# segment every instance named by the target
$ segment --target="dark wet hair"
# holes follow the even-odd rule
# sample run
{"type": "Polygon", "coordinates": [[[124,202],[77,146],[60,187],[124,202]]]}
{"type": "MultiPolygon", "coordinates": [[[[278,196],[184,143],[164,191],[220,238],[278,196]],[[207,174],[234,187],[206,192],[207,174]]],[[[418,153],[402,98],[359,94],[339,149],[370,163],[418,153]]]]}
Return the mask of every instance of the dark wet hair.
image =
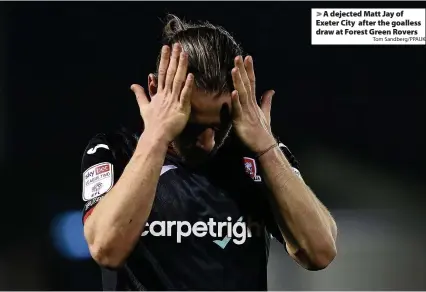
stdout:
{"type": "MultiPolygon", "coordinates": [[[[243,54],[242,48],[226,30],[222,27],[213,25],[208,22],[201,22],[196,24],[183,21],[176,16],[169,14],[167,17],[165,26],[163,32],[163,44],[171,46],[175,43],[180,43],[183,49],[188,55],[189,64],[188,68],[188,72],[194,74],[196,86],[209,92],[221,93],[233,91],[231,71],[234,66],[234,58],[239,55],[243,54]]],[[[157,62],[157,71],[159,65],[160,55],[157,62]]]]}

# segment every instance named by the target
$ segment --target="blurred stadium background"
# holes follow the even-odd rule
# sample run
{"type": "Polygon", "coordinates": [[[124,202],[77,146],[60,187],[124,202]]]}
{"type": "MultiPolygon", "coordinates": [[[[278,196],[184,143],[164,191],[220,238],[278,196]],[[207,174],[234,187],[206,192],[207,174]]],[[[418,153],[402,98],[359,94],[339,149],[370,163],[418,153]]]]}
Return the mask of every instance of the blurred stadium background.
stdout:
{"type": "Polygon", "coordinates": [[[338,257],[328,269],[318,272],[306,272],[290,260],[279,246],[273,245],[270,260],[269,278],[271,290],[426,290],[425,186],[425,108],[423,104],[426,96],[425,47],[383,46],[310,46],[310,6],[328,8],[327,3],[243,2],[170,3],[162,2],[31,2],[24,3],[0,2],[0,151],[2,187],[0,270],[0,290],[101,290],[100,273],[94,262],[90,260],[82,234],[80,211],[82,207],[79,169],[82,152],[89,138],[97,132],[115,128],[120,124],[137,125],[139,121],[137,106],[129,88],[132,83],[146,84],[147,75],[154,69],[157,54],[160,48],[161,19],[167,11],[192,20],[203,19],[222,25],[232,32],[254,58],[260,92],[273,87],[277,91],[273,105],[273,129],[300,160],[304,178],[335,215],[339,228],[338,257]]]}

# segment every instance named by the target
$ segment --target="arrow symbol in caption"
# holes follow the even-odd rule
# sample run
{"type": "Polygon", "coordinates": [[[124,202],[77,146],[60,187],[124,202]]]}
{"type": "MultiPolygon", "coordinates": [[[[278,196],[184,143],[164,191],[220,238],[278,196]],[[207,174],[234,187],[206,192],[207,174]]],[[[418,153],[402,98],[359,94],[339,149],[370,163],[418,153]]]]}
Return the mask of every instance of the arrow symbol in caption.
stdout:
{"type": "Polygon", "coordinates": [[[317,17],[323,15],[319,12],[317,12],[317,17]]]}

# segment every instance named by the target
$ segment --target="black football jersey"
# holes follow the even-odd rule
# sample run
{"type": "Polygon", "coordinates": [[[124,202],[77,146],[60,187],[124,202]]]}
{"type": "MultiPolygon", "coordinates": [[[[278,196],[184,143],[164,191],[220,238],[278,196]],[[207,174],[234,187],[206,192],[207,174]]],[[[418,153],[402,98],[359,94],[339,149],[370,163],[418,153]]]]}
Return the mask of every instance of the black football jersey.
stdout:
{"type": "MultiPolygon", "coordinates": [[[[268,204],[268,192],[263,182],[262,174],[254,155],[238,143],[236,138],[230,138],[209,163],[202,167],[196,168],[188,168],[179,157],[170,152],[166,156],[159,180],[152,210],[139,240],[123,267],[115,270],[102,268],[103,290],[267,290],[267,267],[270,240],[272,236],[284,244],[283,239],[268,204]]],[[[126,165],[131,158],[139,138],[139,136],[123,130],[110,134],[98,134],[91,139],[84,152],[81,169],[82,181],[82,198],[85,203],[83,211],[83,224],[96,205],[107,193],[119,179],[126,165]]],[[[280,143],[280,147],[297,172],[298,164],[288,149],[280,143]]]]}

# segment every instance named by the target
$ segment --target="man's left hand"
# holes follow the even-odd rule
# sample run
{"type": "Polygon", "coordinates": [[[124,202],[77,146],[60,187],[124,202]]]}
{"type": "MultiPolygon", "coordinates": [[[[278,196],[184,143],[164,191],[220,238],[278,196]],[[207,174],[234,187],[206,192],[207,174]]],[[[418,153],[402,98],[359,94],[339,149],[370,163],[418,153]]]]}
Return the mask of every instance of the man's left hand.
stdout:
{"type": "Polygon", "coordinates": [[[255,78],[253,60],[251,56],[247,56],[244,60],[241,56],[235,57],[235,68],[232,69],[233,84],[235,89],[232,93],[232,120],[237,134],[250,150],[257,153],[264,150],[274,144],[275,140],[272,134],[270,123],[271,119],[270,115],[272,98],[275,93],[273,90],[269,90],[264,93],[261,99],[261,104],[259,108],[256,100],[255,87],[255,78]]]}

